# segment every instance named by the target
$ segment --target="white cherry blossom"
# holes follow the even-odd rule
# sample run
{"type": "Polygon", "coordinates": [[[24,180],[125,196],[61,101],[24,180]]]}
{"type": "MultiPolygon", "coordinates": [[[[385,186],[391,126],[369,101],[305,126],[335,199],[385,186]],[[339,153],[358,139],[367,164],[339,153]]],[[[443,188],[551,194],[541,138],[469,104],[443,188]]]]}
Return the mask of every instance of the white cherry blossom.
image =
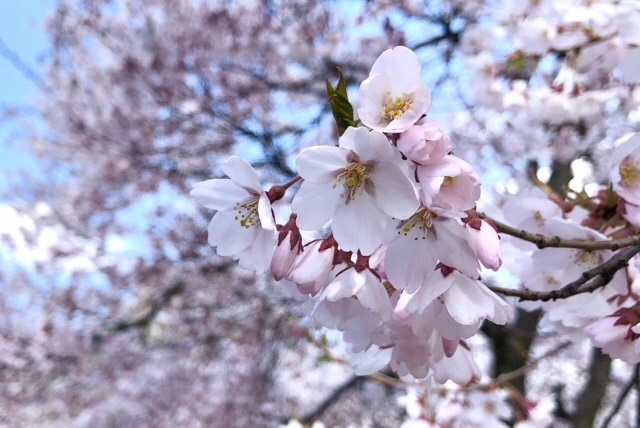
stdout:
{"type": "Polygon", "coordinates": [[[622,197],[628,202],[635,205],[640,205],[640,134],[632,134],[620,139],[618,144],[613,153],[611,159],[610,179],[616,193],[622,197]]]}
{"type": "Polygon", "coordinates": [[[342,249],[349,251],[359,251],[365,255],[371,255],[382,243],[388,221],[392,218],[405,219],[411,216],[419,206],[413,185],[397,164],[394,149],[383,134],[363,128],[348,128],[339,140],[339,147],[319,146],[304,149],[297,158],[297,165],[300,175],[304,180],[292,203],[292,209],[298,216],[298,226],[304,230],[319,230],[332,219],[331,227],[334,237],[342,249]]]}
{"type": "Polygon", "coordinates": [[[390,281],[396,289],[405,289],[410,293],[415,291],[424,284],[433,273],[438,262],[455,268],[470,276],[477,276],[480,267],[476,256],[467,241],[466,234],[462,225],[451,219],[440,217],[436,218],[428,209],[422,208],[406,221],[398,226],[396,238],[387,244],[387,248],[385,256],[385,271],[390,281]]]}
{"type": "Polygon", "coordinates": [[[384,51],[375,62],[368,78],[360,85],[360,107],[357,111],[360,119],[365,126],[386,133],[397,133],[405,131],[417,122],[430,106],[431,98],[429,89],[422,84],[422,66],[416,54],[411,49],[401,46],[384,51]]]}
{"type": "Polygon", "coordinates": [[[222,169],[229,179],[214,179],[194,184],[190,195],[204,207],[218,211],[213,217],[208,228],[208,236],[209,244],[215,247],[218,255],[232,257],[238,260],[241,267],[263,273],[269,266],[275,246],[275,225],[268,196],[263,190],[258,174],[248,163],[238,156],[232,156],[224,163],[222,169]]]}
{"type": "Polygon", "coordinates": [[[463,160],[452,155],[448,155],[442,158],[431,161],[423,165],[418,165],[416,175],[421,187],[420,195],[422,203],[440,215],[451,216],[464,216],[464,211],[473,208],[480,195],[480,181],[472,166],[463,160]]]}

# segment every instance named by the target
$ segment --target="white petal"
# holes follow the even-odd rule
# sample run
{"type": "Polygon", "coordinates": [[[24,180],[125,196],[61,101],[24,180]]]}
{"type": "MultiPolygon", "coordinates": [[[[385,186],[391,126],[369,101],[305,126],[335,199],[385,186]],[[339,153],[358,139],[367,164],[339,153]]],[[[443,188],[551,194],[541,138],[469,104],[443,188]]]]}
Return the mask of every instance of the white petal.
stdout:
{"type": "Polygon", "coordinates": [[[463,226],[452,220],[436,220],[433,224],[432,228],[435,241],[433,245],[436,247],[435,251],[440,261],[445,265],[456,268],[469,277],[477,277],[480,266],[477,257],[466,240],[466,233],[463,226]]]}
{"type": "Polygon", "coordinates": [[[271,204],[268,197],[266,193],[262,192],[260,196],[258,202],[258,213],[260,221],[262,228],[269,230],[275,230],[276,226],[272,210],[271,204]]]}
{"type": "Polygon", "coordinates": [[[493,314],[493,309],[491,300],[485,294],[481,292],[476,282],[455,271],[449,275],[456,275],[455,281],[444,296],[446,306],[449,313],[454,320],[463,325],[471,325],[476,323],[482,318],[493,314]]]}
{"type": "Polygon", "coordinates": [[[365,271],[359,274],[366,278],[366,282],[356,294],[360,303],[365,307],[380,315],[381,319],[385,322],[390,320],[393,312],[393,308],[386,290],[381,282],[374,275],[367,271],[365,271]]]}
{"type": "Polygon", "coordinates": [[[251,196],[247,191],[237,185],[229,179],[213,179],[194,184],[190,194],[199,204],[211,209],[218,210],[231,210],[237,202],[245,199],[251,196]]]}
{"type": "Polygon", "coordinates": [[[391,77],[393,84],[393,94],[397,96],[403,93],[412,91],[421,84],[422,78],[422,66],[420,61],[416,54],[411,50],[403,46],[399,46],[383,52],[375,62],[372,67],[370,75],[381,73],[391,77]]]}
{"type": "Polygon", "coordinates": [[[360,250],[363,255],[371,255],[382,243],[387,222],[387,216],[376,207],[369,195],[365,193],[352,200],[347,204],[339,204],[332,223],[332,230],[335,238],[341,248],[347,251],[356,251],[360,250]]]}
{"type": "Polygon", "coordinates": [[[215,214],[208,227],[208,240],[210,245],[217,247],[217,253],[221,256],[232,256],[247,248],[252,243],[254,235],[253,227],[248,229],[240,226],[239,222],[235,219],[236,213],[231,211],[221,211],[215,214]]]}
{"type": "Polygon", "coordinates": [[[372,169],[370,179],[373,184],[372,196],[377,206],[388,215],[397,219],[403,220],[408,218],[415,213],[419,206],[419,202],[414,189],[410,181],[396,165],[390,162],[380,162],[372,169]]]}
{"type": "Polygon", "coordinates": [[[459,346],[454,355],[450,358],[444,358],[435,365],[434,370],[435,380],[440,383],[444,383],[449,379],[460,385],[465,385],[475,378],[479,378],[481,374],[480,370],[472,356],[470,351],[468,351],[463,347],[459,346]]]}
{"type": "MultiPolygon", "coordinates": [[[[393,160],[394,153],[391,145],[386,136],[380,132],[376,131],[370,131],[364,127],[360,127],[353,134],[352,146],[351,150],[355,151],[358,155],[361,161],[365,163],[384,161],[389,161],[393,160]]],[[[343,145],[341,140],[341,142],[341,148],[343,145]]]]}
{"type": "Polygon", "coordinates": [[[423,285],[427,279],[434,271],[437,261],[429,247],[430,243],[423,239],[412,229],[408,235],[400,237],[388,244],[387,251],[385,257],[385,271],[390,282],[398,289],[405,289],[409,293],[413,292],[423,285]]]}
{"type": "Polygon", "coordinates": [[[347,158],[349,151],[343,148],[328,146],[315,146],[304,149],[297,157],[296,164],[299,175],[307,181],[314,182],[321,182],[334,181],[335,179],[348,163],[347,158]]]}
{"type": "Polygon", "coordinates": [[[298,215],[297,222],[298,226],[304,230],[320,230],[333,217],[339,203],[343,203],[339,193],[343,190],[340,186],[335,188],[330,184],[316,184],[304,181],[294,198],[292,204],[292,211],[298,215]]]}
{"type": "Polygon", "coordinates": [[[345,272],[337,276],[326,288],[325,296],[327,300],[332,301],[337,301],[337,300],[354,296],[365,284],[366,279],[364,275],[357,273],[354,269],[350,269],[345,272]]]}
{"type": "Polygon", "coordinates": [[[391,121],[384,129],[380,130],[381,132],[394,133],[400,133],[405,131],[415,124],[419,120],[423,113],[412,109],[409,109],[400,117],[391,121]]]}
{"type": "Polygon", "coordinates": [[[331,269],[334,256],[334,252],[332,248],[322,251],[318,251],[320,244],[320,240],[310,244],[304,248],[302,253],[298,255],[292,264],[290,272],[290,279],[297,283],[308,283],[314,281],[322,280],[327,277],[331,269]]]}
{"type": "Polygon", "coordinates": [[[417,175],[419,180],[421,181],[423,177],[447,177],[445,176],[455,177],[461,173],[461,168],[455,160],[453,155],[448,155],[440,159],[436,159],[418,167],[417,175]]]}
{"type": "Polygon", "coordinates": [[[382,108],[386,105],[388,94],[390,94],[392,89],[391,79],[387,76],[383,74],[369,76],[360,86],[360,107],[357,111],[359,119],[367,126],[374,129],[382,129],[387,125],[387,121],[382,118],[382,108]]]}
{"type": "Polygon", "coordinates": [[[454,281],[450,274],[448,277],[443,277],[440,271],[434,271],[428,280],[416,291],[411,300],[407,305],[407,310],[417,313],[424,311],[436,298],[444,293],[450,288],[454,281]]]}
{"type": "Polygon", "coordinates": [[[253,242],[251,246],[251,261],[253,269],[258,274],[264,273],[269,268],[271,260],[275,250],[276,244],[276,237],[275,232],[255,227],[255,234],[253,242]]]}
{"type": "Polygon", "coordinates": [[[393,351],[393,348],[387,348],[383,349],[375,347],[370,349],[367,351],[353,355],[350,360],[354,367],[355,374],[359,376],[365,376],[370,375],[382,369],[390,362],[393,351]]]}
{"type": "Polygon", "coordinates": [[[263,191],[260,179],[257,173],[253,167],[243,159],[237,156],[230,156],[224,163],[222,167],[223,172],[235,183],[239,186],[254,194],[258,194],[263,191]]]}

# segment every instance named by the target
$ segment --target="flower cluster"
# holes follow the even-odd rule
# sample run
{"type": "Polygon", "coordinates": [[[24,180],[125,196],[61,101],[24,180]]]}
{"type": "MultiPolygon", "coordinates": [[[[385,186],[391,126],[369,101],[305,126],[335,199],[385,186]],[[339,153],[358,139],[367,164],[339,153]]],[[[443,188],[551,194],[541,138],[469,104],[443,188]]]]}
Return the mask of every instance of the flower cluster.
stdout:
{"type": "Polygon", "coordinates": [[[269,266],[274,278],[294,287],[296,292],[315,299],[314,318],[324,326],[341,330],[353,350],[358,373],[371,373],[388,364],[401,375],[423,378],[432,372],[438,381],[452,380],[465,384],[479,375],[465,339],[474,335],[485,320],[504,325],[512,316],[512,308],[478,280],[481,265],[497,271],[502,262],[497,233],[490,223],[479,218],[473,209],[480,195],[480,180],[470,165],[453,154],[449,137],[436,123],[424,120],[430,103],[430,91],[421,83],[422,69],[416,54],[403,46],[385,51],[374,63],[369,77],[360,85],[359,126],[346,128],[335,145],[308,147],[299,153],[296,164],[299,176],[285,185],[263,191],[256,172],[239,157],[231,157],[222,168],[229,179],[215,179],[196,184],[191,194],[204,206],[218,211],[209,225],[209,241],[221,256],[236,257],[242,266],[261,273],[269,266]],[[285,192],[301,180],[289,208],[284,201],[285,192]],[[291,211],[287,221],[279,221],[286,209],[291,211]]]}
{"type": "Polygon", "coordinates": [[[627,250],[616,252],[618,245],[598,245],[611,243],[612,239],[636,238],[640,219],[640,134],[630,134],[618,140],[611,156],[609,188],[603,188],[592,198],[584,194],[570,201],[552,200],[539,191],[509,198],[501,209],[506,222],[516,228],[565,242],[567,248],[539,248],[534,243],[508,237],[504,241],[506,252],[505,267],[521,279],[525,290],[543,294],[556,292],[569,286],[574,288],[562,298],[531,299],[518,303],[525,309],[544,309],[543,324],[562,333],[586,336],[604,352],[632,364],[640,363],[640,259],[637,255],[639,240],[619,245],[627,250]]]}

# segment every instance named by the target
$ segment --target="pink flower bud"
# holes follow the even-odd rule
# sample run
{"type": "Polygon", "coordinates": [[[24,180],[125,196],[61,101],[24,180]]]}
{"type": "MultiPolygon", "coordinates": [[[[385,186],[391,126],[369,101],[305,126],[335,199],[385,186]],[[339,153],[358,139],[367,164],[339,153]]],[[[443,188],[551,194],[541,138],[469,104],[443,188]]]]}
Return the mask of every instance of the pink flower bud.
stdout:
{"type": "Polygon", "coordinates": [[[467,224],[466,227],[468,234],[468,241],[479,260],[487,268],[496,271],[500,268],[502,261],[498,234],[494,228],[482,219],[478,228],[469,225],[472,223],[467,224]]]}
{"type": "Polygon", "coordinates": [[[295,259],[302,250],[302,238],[296,223],[296,215],[292,214],[286,225],[280,227],[278,238],[278,244],[272,257],[270,269],[275,280],[278,281],[286,277],[295,259]]]}
{"type": "Polygon", "coordinates": [[[439,126],[432,122],[426,124],[413,126],[401,134],[398,140],[397,145],[398,149],[409,159],[420,164],[424,164],[430,161],[441,159],[451,152],[451,145],[449,137],[441,130],[439,126]]]}

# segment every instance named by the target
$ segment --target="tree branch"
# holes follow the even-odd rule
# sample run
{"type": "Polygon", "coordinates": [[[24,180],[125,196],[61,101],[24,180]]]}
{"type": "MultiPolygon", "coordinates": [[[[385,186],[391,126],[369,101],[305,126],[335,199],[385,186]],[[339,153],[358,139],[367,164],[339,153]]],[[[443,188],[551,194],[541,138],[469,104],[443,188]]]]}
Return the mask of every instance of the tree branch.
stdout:
{"type": "Polygon", "coordinates": [[[629,237],[616,240],[604,240],[602,241],[588,240],[564,239],[558,236],[546,236],[541,234],[528,232],[524,230],[515,228],[506,224],[493,219],[485,214],[477,212],[479,217],[488,220],[496,226],[498,232],[503,233],[533,243],[540,249],[552,247],[555,248],[569,248],[580,249],[588,251],[601,250],[610,250],[615,251],[623,248],[640,244],[640,235],[636,235],[629,237]]]}
{"type": "Polygon", "coordinates": [[[304,424],[310,424],[317,420],[330,408],[339,401],[339,400],[344,394],[370,380],[378,380],[377,375],[387,376],[391,376],[392,372],[388,370],[383,371],[383,372],[369,376],[360,376],[354,375],[347,381],[336,389],[324,400],[317,407],[300,418],[299,421],[304,424]]]}
{"type": "Polygon", "coordinates": [[[587,382],[576,400],[577,405],[575,410],[572,414],[572,426],[575,428],[592,427],[594,424],[595,417],[602,403],[607,386],[609,383],[609,375],[611,364],[611,359],[608,355],[603,353],[597,348],[593,348],[591,363],[588,370],[589,377],[587,382]]]}
{"type": "Polygon", "coordinates": [[[171,298],[181,293],[185,289],[185,284],[181,281],[167,289],[159,295],[153,298],[144,314],[133,319],[126,319],[117,321],[107,328],[110,330],[115,331],[124,331],[133,328],[143,327],[149,324],[166,304],[171,300],[171,298]]]}
{"type": "Polygon", "coordinates": [[[581,293],[592,292],[607,285],[611,281],[618,270],[625,268],[632,257],[640,252],[640,245],[638,245],[618,253],[606,262],[588,271],[583,272],[579,279],[565,285],[561,289],[545,292],[541,292],[528,289],[517,290],[493,286],[488,286],[492,291],[502,294],[506,296],[519,297],[521,301],[532,301],[536,300],[545,301],[561,299],[567,298],[581,293]]]}

